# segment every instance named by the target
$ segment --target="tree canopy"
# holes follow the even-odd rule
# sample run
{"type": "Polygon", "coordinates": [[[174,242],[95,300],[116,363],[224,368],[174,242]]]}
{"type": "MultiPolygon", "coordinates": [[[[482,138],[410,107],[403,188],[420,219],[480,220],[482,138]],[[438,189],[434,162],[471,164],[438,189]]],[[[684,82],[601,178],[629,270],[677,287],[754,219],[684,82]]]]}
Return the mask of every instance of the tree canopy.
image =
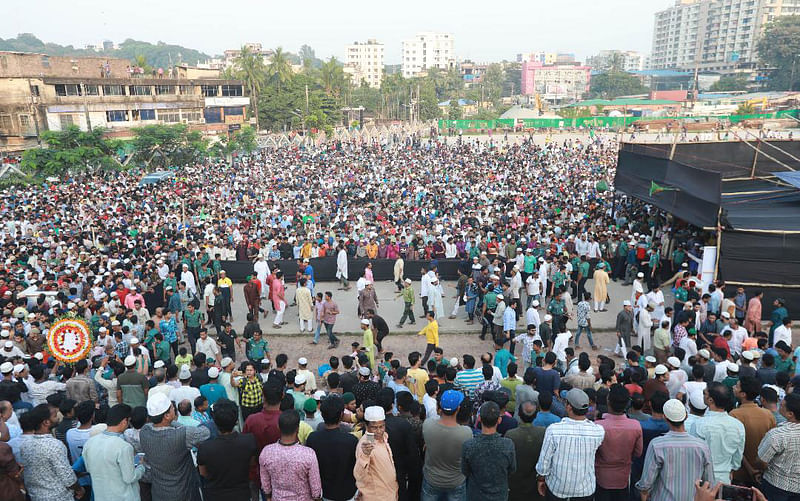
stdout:
{"type": "Polygon", "coordinates": [[[105,170],[122,167],[115,155],[118,142],[104,138],[105,129],[97,127],[90,131],[82,131],[76,126],[69,126],[63,131],[44,131],[41,135],[44,147],[25,151],[21,163],[22,170],[28,174],[36,177],[64,175],[70,173],[82,172],[94,170],[105,170]]]}
{"type": "Polygon", "coordinates": [[[612,70],[592,76],[590,87],[590,97],[595,98],[612,99],[619,96],[632,95],[647,93],[649,89],[643,85],[637,77],[628,73],[619,71],[612,70]]]}
{"type": "Polygon", "coordinates": [[[766,25],[764,32],[757,45],[757,50],[762,63],[772,69],[767,87],[774,90],[788,90],[791,84],[793,90],[800,89],[800,79],[797,75],[800,71],[800,16],[781,16],[766,25]],[[791,83],[793,65],[795,70],[795,80],[791,83]]]}
{"type": "Polygon", "coordinates": [[[746,77],[738,75],[723,75],[718,81],[713,83],[709,90],[713,92],[740,91],[747,91],[748,81],[746,77]]]}

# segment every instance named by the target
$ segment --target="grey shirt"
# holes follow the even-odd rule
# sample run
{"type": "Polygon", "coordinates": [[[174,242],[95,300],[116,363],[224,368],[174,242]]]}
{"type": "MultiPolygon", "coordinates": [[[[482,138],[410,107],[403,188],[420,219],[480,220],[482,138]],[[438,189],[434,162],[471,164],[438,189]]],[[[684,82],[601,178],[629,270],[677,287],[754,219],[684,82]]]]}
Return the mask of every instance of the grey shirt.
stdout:
{"type": "Polygon", "coordinates": [[[443,425],[437,420],[426,420],[423,424],[423,434],[426,450],[423,472],[425,480],[436,488],[445,489],[458,487],[466,480],[461,471],[462,444],[473,437],[472,431],[466,426],[447,427],[443,425]]]}

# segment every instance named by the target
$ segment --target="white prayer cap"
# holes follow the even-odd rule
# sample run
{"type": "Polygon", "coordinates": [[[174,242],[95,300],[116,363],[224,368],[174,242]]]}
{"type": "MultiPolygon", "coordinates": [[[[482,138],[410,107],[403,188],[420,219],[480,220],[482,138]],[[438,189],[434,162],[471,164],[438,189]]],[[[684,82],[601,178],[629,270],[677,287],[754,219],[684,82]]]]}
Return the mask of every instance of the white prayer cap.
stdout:
{"type": "Polygon", "coordinates": [[[364,413],[364,419],[369,422],[374,422],[385,421],[385,412],[383,408],[379,406],[371,406],[366,409],[364,413]]]}

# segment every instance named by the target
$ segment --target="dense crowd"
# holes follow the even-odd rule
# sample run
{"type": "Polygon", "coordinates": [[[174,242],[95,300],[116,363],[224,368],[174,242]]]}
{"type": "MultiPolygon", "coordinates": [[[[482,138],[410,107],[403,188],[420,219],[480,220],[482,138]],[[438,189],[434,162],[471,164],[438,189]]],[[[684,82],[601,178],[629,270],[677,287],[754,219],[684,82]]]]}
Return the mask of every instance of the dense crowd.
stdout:
{"type": "Polygon", "coordinates": [[[177,170],[173,179],[141,187],[132,173],[96,175],[4,191],[0,284],[0,499],[64,500],[327,499],[474,500],[713,499],[717,482],[746,486],[754,499],[784,500],[800,497],[800,485],[792,474],[800,449],[800,401],[789,313],[779,299],[763,325],[761,292],[701,281],[697,274],[704,244],[713,244],[714,237],[607,189],[614,172],[617,145],[610,138],[587,136],[586,140],[484,144],[461,139],[449,145],[412,138],[394,145],[338,143],[320,150],[267,149],[228,165],[211,163],[177,170]],[[394,260],[394,280],[405,307],[399,325],[424,317],[425,353],[395,354],[382,349],[390,324],[380,316],[370,266],[353,274],[347,264],[353,258],[394,260]],[[356,280],[362,341],[342,350],[334,329],[340,311],[333,294],[315,282],[314,259],[335,255],[341,290],[356,280]],[[316,368],[303,353],[272,353],[259,321],[271,317],[272,335],[285,325],[287,307],[296,305],[300,331],[327,333],[331,358],[316,368]],[[85,361],[64,365],[45,349],[50,326],[65,315],[84,319],[93,342],[85,361]],[[492,348],[482,354],[459,354],[439,342],[438,321],[447,315],[479,323],[492,348]],[[611,280],[631,286],[616,318],[616,359],[599,353],[592,334],[591,314],[608,309],[611,280]],[[457,302],[445,312],[438,263],[447,259],[458,261],[457,302]],[[253,270],[239,299],[224,267],[228,260],[253,261],[253,270]],[[404,260],[426,261],[418,291],[404,273],[404,260]],[[279,266],[286,259],[298,260],[297,274],[287,278],[279,266]],[[247,304],[246,318],[234,318],[232,302],[247,304]],[[670,288],[675,301],[668,306],[662,288],[670,288]],[[590,351],[578,343],[585,332],[590,351]]]}

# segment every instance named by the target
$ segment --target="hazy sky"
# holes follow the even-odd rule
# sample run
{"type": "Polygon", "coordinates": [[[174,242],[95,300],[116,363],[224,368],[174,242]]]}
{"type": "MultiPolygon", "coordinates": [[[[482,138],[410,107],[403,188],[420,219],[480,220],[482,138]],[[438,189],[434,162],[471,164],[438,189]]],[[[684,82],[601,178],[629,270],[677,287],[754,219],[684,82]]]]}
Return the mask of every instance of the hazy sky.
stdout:
{"type": "Polygon", "coordinates": [[[69,0],[2,0],[0,38],[10,38],[21,32],[32,32],[44,41],[82,46],[108,39],[118,42],[128,38],[153,42],[160,41],[179,44],[217,55],[227,48],[235,48],[246,42],[259,42],[270,48],[281,46],[295,53],[304,42],[312,45],[318,57],[343,57],[345,44],[374,37],[385,44],[385,63],[400,63],[400,42],[420,31],[446,31],[454,34],[457,58],[483,62],[514,58],[517,53],[535,50],[573,52],[582,59],[602,49],[636,50],[650,53],[654,12],[674,4],[674,0],[463,0],[458,2],[442,0],[316,0],[294,1],[255,0],[69,0]]]}

